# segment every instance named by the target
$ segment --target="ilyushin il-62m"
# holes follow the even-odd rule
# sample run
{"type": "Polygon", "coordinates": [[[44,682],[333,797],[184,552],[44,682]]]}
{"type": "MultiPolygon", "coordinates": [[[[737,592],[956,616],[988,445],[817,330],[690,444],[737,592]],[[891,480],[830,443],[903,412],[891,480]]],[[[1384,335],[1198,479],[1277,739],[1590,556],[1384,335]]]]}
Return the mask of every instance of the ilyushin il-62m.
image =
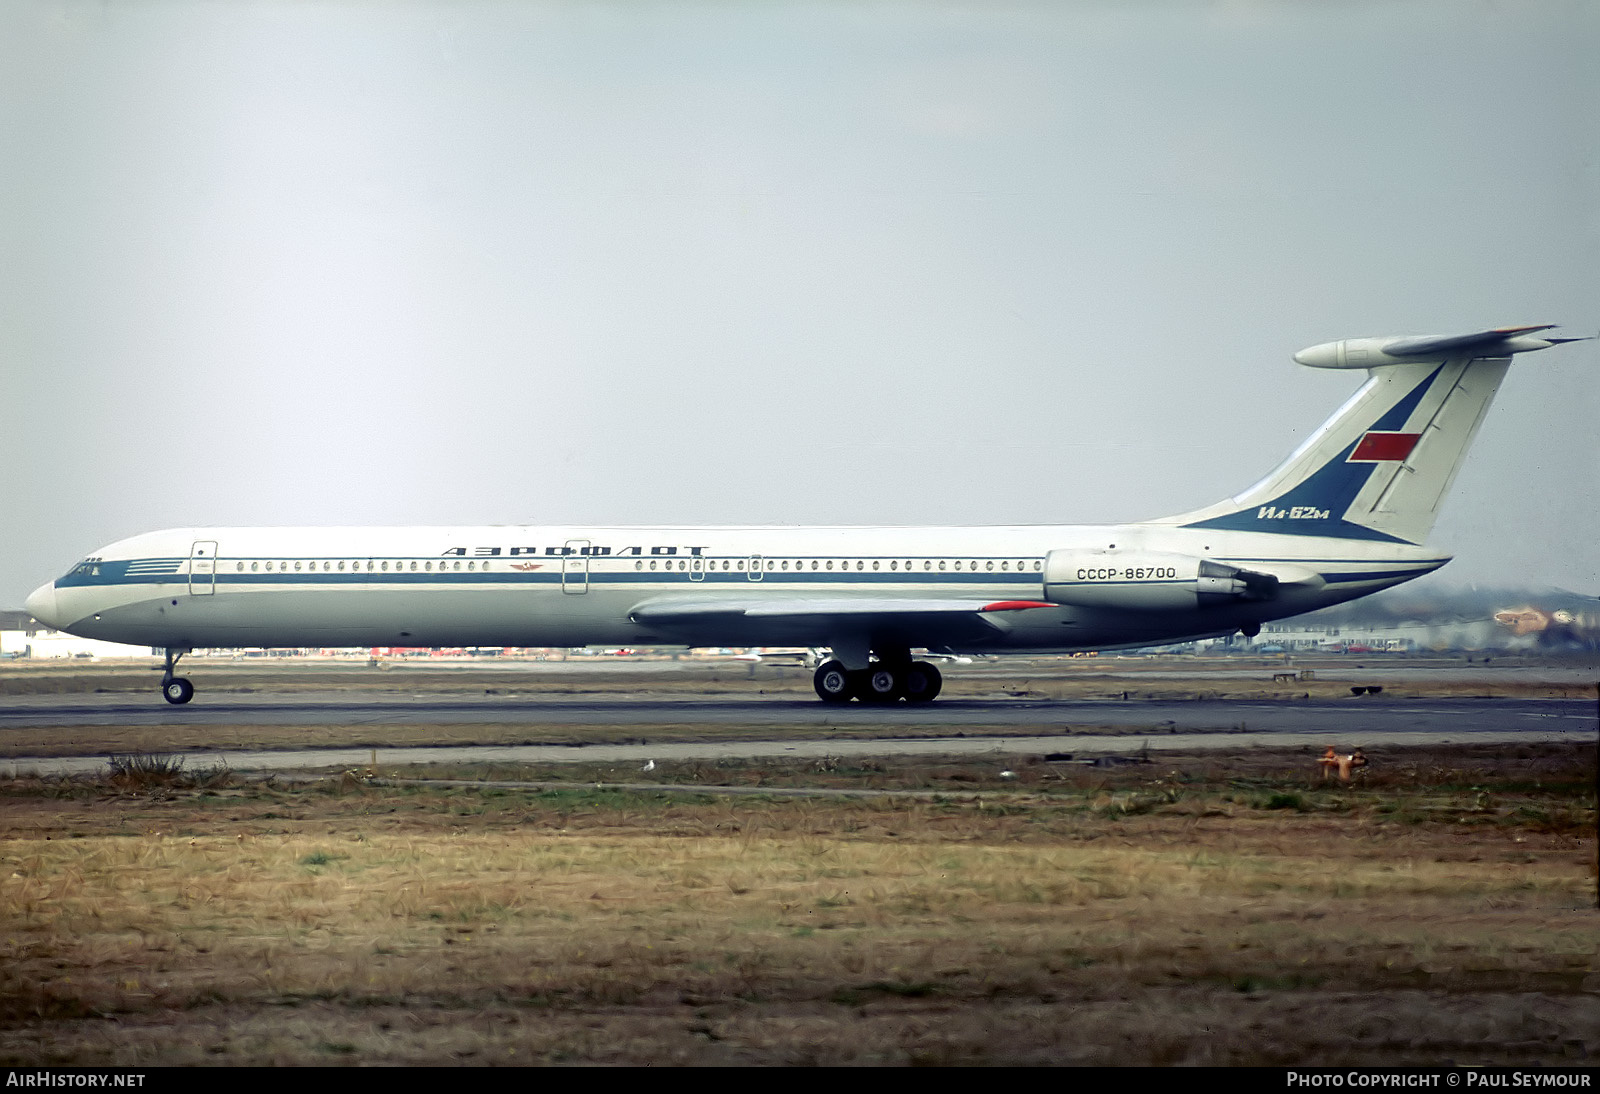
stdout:
{"type": "Polygon", "coordinates": [[[596,528],[592,527],[188,528],[141,534],[103,547],[30,596],[26,607],[39,621],[75,635],[167,649],[162,691],[168,703],[187,703],[195,688],[173,670],[191,648],[343,646],[806,646],[830,651],[815,673],[815,691],[825,702],[929,702],[940,692],[941,674],[918,650],[941,654],[1105,650],[1259,631],[1262,623],[1357,598],[1434,571],[1449,558],[1424,544],[1447,491],[1514,355],[1567,342],[1544,327],[1500,328],[1466,335],[1353,339],[1317,345],[1294,355],[1303,366],[1366,371],[1362,387],[1272,473],[1230,499],[1175,516],[1111,526],[596,528]]]}

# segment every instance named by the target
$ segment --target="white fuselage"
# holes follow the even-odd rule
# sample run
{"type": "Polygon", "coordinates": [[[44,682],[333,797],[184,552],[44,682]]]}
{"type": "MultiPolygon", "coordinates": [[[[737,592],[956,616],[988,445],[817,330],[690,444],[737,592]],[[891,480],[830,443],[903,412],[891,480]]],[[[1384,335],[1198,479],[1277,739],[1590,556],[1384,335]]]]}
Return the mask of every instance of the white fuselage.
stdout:
{"type": "MultiPolygon", "coordinates": [[[[1429,572],[1448,560],[1431,549],[1399,543],[1134,524],[1117,526],[630,528],[488,526],[452,528],[182,528],[137,536],[107,546],[28,600],[34,615],[76,635],[169,648],[350,646],[823,645],[884,640],[874,627],[907,646],[961,651],[1070,650],[1156,644],[1218,634],[1355,598],[1429,572]],[[1051,555],[1124,558],[1141,553],[1193,556],[1283,578],[1271,599],[1127,607],[1114,596],[1102,603],[1050,603],[1044,583],[1051,555]],[[896,608],[957,603],[1016,602],[1022,606],[992,615],[990,627],[947,626],[948,612],[924,627],[906,626],[896,608]],[[878,606],[882,625],[830,613],[828,604],[849,599],[878,606]],[[645,609],[660,603],[690,605],[700,613],[663,622],[645,609]],[[723,603],[765,605],[765,615],[716,612],[723,603]],[[813,612],[771,610],[789,602],[821,606],[813,612]]],[[[1078,572],[1116,579],[1116,569],[1078,572]]]]}

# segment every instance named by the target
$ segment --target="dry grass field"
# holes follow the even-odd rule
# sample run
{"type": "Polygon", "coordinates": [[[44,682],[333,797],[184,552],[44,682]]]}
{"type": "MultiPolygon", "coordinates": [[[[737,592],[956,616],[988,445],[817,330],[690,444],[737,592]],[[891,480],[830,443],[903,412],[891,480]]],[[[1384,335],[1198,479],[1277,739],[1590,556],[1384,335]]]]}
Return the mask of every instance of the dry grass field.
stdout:
{"type": "Polygon", "coordinates": [[[651,773],[658,782],[874,790],[878,796],[782,798],[596,788],[640,776],[636,770],[548,767],[426,774],[559,784],[536,787],[376,783],[363,772],[303,783],[243,782],[225,772],[127,771],[115,778],[0,782],[0,1060],[9,1065],[277,1063],[958,1064],[1593,1064],[1600,1053],[1592,745],[1370,751],[1374,763],[1352,787],[1322,784],[1306,753],[1155,754],[1149,763],[1112,766],[950,760],[699,765],[651,773]]]}

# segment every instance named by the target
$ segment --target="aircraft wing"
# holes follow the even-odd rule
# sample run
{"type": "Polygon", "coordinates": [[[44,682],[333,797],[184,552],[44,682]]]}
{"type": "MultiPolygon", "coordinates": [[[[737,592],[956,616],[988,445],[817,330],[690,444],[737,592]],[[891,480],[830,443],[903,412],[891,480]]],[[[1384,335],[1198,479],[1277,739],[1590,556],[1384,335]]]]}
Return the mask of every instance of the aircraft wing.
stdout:
{"type": "Polygon", "coordinates": [[[754,638],[784,639],[811,645],[826,645],[848,636],[870,636],[883,639],[896,638],[918,647],[959,642],[978,642],[997,637],[1007,629],[1007,617],[1016,612],[1057,606],[1043,601],[964,598],[905,599],[839,596],[808,598],[751,597],[711,598],[663,597],[642,602],[629,613],[630,620],[685,638],[691,645],[702,626],[725,635],[731,628],[754,638]]]}

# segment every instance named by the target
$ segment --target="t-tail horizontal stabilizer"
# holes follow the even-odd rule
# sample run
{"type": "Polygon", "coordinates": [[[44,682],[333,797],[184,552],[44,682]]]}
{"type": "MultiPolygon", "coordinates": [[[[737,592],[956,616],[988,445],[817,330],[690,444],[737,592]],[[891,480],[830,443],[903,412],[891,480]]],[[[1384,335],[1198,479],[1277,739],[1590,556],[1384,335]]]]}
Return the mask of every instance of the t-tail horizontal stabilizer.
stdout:
{"type": "Polygon", "coordinates": [[[1588,337],[1531,336],[1536,332],[1552,330],[1555,324],[1499,328],[1463,335],[1388,337],[1352,339],[1320,344],[1295,353],[1294,358],[1300,364],[1320,368],[1368,368],[1399,364],[1413,364],[1450,359],[1508,357],[1517,353],[1546,349],[1554,345],[1584,340],[1588,337]]]}
{"type": "Polygon", "coordinates": [[[1551,325],[1502,328],[1453,336],[1395,336],[1327,342],[1295,353],[1295,361],[1312,367],[1369,370],[1367,383],[1273,472],[1239,495],[1204,509],[1155,522],[1201,528],[1421,544],[1433,526],[1441,504],[1514,355],[1584,339],[1535,334],[1552,329],[1551,325]]]}

